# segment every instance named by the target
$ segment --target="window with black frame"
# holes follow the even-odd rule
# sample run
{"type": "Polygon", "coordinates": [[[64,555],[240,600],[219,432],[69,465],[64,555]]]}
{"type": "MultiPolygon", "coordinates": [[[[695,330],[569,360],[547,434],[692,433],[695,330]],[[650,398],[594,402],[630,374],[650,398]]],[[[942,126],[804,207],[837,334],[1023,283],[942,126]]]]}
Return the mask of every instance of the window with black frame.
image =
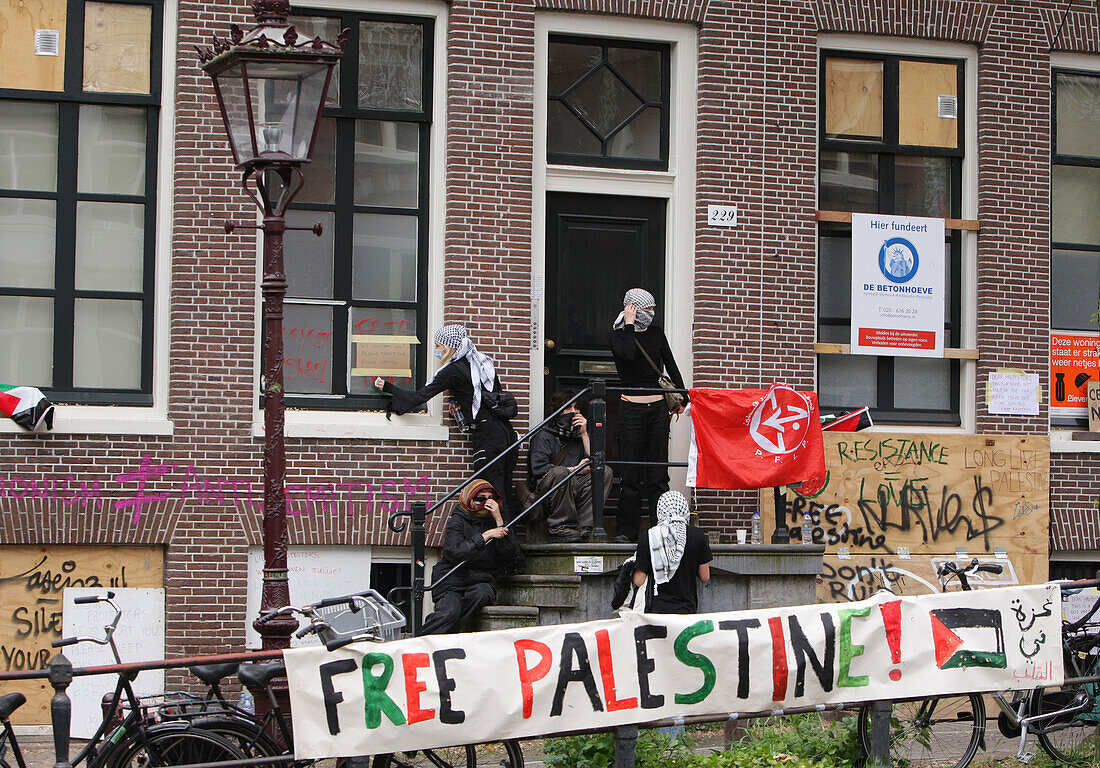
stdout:
{"type": "Polygon", "coordinates": [[[658,170],[667,170],[669,146],[670,47],[664,44],[555,35],[549,38],[548,62],[547,159],[549,163],[558,164],[658,170]]]}
{"type": "Polygon", "coordinates": [[[44,0],[30,8],[21,3],[0,4],[0,51],[5,63],[0,69],[0,383],[40,387],[54,402],[152,405],[154,284],[157,158],[160,81],[161,3],[147,0],[44,0]]]}
{"type": "Polygon", "coordinates": [[[334,72],[311,164],[304,167],[305,183],[287,213],[287,226],[324,225],[321,238],[308,231],[286,232],[285,257],[288,285],[284,321],[284,375],[288,403],[301,408],[377,409],[384,401],[371,382],[380,375],[406,388],[424,383],[426,356],[427,291],[429,140],[432,105],[433,19],[335,12],[322,15],[312,11],[289,17],[300,34],[334,40],[342,29],[349,29],[344,58],[334,72]]]}
{"type": "MultiPolygon", "coordinates": [[[[821,105],[818,208],[823,211],[875,213],[943,218],[960,218],[963,150],[963,63],[953,60],[826,51],[821,58],[821,105]]],[[[818,354],[818,394],[823,412],[839,412],[869,405],[876,423],[960,424],[960,365],[958,360],[920,357],[818,354]]],[[[851,223],[822,220],[819,225],[818,342],[848,345],[851,332],[851,223]]],[[[958,230],[946,230],[945,347],[959,347],[961,331],[961,238],[958,230]]]]}

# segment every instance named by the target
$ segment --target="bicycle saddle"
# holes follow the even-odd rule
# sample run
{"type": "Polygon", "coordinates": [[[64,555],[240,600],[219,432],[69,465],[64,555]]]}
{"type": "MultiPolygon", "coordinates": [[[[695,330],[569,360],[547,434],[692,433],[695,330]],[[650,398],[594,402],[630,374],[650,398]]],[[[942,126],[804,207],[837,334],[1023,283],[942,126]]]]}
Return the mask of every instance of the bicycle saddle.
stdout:
{"type": "Polygon", "coordinates": [[[235,673],[238,669],[240,663],[232,662],[227,663],[211,664],[194,666],[190,668],[192,673],[202,681],[210,685],[214,685],[218,683],[223,679],[235,673]]]}
{"type": "Polygon", "coordinates": [[[7,720],[13,712],[26,702],[26,698],[24,694],[16,692],[0,696],[0,720],[7,720]]]}
{"type": "Polygon", "coordinates": [[[271,680],[281,677],[285,677],[285,664],[280,662],[272,663],[244,663],[240,665],[237,674],[239,681],[250,689],[262,689],[267,687],[271,680]]]}

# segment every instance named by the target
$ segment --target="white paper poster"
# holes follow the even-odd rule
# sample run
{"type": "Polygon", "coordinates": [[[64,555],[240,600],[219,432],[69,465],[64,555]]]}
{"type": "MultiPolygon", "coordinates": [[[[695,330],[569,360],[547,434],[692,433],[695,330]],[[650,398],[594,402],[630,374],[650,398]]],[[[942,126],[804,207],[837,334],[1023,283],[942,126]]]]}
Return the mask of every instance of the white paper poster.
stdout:
{"type": "Polygon", "coordinates": [[[852,314],[850,347],[853,354],[929,357],[943,357],[945,302],[945,228],[943,219],[865,214],[852,214],[852,314]]]}
{"type": "Polygon", "coordinates": [[[995,372],[989,374],[989,413],[1011,415],[1039,415],[1039,374],[1020,374],[995,372]]]}

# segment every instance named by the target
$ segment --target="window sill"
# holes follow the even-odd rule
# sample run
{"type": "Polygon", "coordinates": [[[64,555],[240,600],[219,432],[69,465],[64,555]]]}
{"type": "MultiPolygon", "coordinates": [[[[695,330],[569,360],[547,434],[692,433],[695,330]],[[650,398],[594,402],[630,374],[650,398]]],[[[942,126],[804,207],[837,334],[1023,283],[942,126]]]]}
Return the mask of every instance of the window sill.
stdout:
{"type": "MultiPolygon", "coordinates": [[[[393,417],[387,422],[384,412],[348,412],[305,410],[286,410],[285,415],[285,436],[293,438],[378,439],[397,441],[421,440],[428,441],[445,441],[450,439],[449,429],[439,423],[439,416],[430,414],[413,414],[393,417]]],[[[263,437],[265,433],[263,411],[256,411],[251,431],[254,437],[263,437]]]]}
{"type": "Polygon", "coordinates": [[[107,435],[143,435],[164,436],[173,435],[174,425],[163,412],[150,408],[100,406],[58,405],[55,409],[53,431],[29,432],[8,419],[0,420],[0,434],[13,434],[36,435],[44,434],[107,435]]]}
{"type": "Polygon", "coordinates": [[[1088,434],[1082,428],[1070,430],[1060,430],[1052,429],[1050,433],[1050,453],[1100,453],[1100,439],[1095,440],[1083,439],[1072,439],[1076,433],[1088,434]]]}

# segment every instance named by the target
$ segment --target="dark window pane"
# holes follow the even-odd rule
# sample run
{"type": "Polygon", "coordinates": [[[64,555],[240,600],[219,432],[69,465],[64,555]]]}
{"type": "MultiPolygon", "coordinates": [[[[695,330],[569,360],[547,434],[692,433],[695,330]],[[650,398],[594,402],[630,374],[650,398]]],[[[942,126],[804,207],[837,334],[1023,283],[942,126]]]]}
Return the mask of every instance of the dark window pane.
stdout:
{"type": "Polygon", "coordinates": [[[1050,288],[1051,326],[1056,329],[1077,330],[1096,330],[1096,324],[1091,318],[1097,311],[1100,288],[1100,253],[1087,251],[1073,251],[1054,249],[1051,258],[1051,284],[1050,288]]]}
{"type": "Polygon", "coordinates": [[[1054,165],[1052,176],[1052,240],[1056,242],[1100,245],[1100,168],[1054,165]]]}
{"type": "Polygon", "coordinates": [[[878,211],[878,159],[876,155],[829,151],[821,151],[821,157],[819,209],[852,212],[864,212],[873,213],[878,211]]]}
{"type": "Polygon", "coordinates": [[[359,205],[416,208],[418,199],[419,149],[418,143],[419,129],[418,124],[383,121],[362,121],[356,121],[355,166],[355,203],[359,205]]]}
{"type": "Polygon", "coordinates": [[[558,42],[549,43],[548,60],[548,94],[553,97],[561,94],[602,61],[602,50],[601,46],[558,42]]]}
{"type": "Polygon", "coordinates": [[[661,109],[652,107],[646,109],[638,116],[632,120],[608,142],[608,156],[630,158],[660,159],[660,149],[661,109]]]}
{"type": "Polygon", "coordinates": [[[951,406],[951,361],[946,359],[907,357],[895,357],[894,362],[894,407],[901,409],[949,410],[951,406]]]}
{"type": "Polygon", "coordinates": [[[851,319],[851,237],[821,237],[819,247],[819,283],[818,316],[833,319],[851,319]]]}
{"type": "Polygon", "coordinates": [[[333,273],[335,214],[331,212],[290,210],[286,218],[288,226],[301,227],[311,227],[318,223],[322,224],[322,234],[319,238],[312,231],[290,230],[285,235],[284,261],[288,284],[288,295],[297,298],[333,298],[333,273]]]}
{"type": "Polygon", "coordinates": [[[305,202],[325,204],[335,203],[336,126],[336,120],[326,118],[321,120],[314,146],[311,162],[303,167],[304,185],[295,198],[295,202],[305,202]]]}
{"type": "Polygon", "coordinates": [[[629,118],[642,104],[635,94],[624,84],[622,80],[605,67],[601,67],[565,98],[573,106],[605,137],[629,118]]]}
{"type": "Polygon", "coordinates": [[[560,102],[551,100],[548,105],[548,151],[552,153],[592,155],[599,155],[602,150],[602,143],[575,115],[560,102]]]}
{"type": "Polygon", "coordinates": [[[818,355],[818,390],[822,407],[829,408],[853,409],[868,406],[874,407],[878,405],[877,357],[857,355],[830,355],[818,355]]]}
{"type": "Polygon", "coordinates": [[[424,50],[423,29],[420,25],[389,22],[374,22],[362,21],[360,26],[359,77],[358,103],[361,108],[407,110],[423,110],[423,66],[424,50]]]}
{"type": "Polygon", "coordinates": [[[895,159],[895,213],[899,215],[907,215],[945,218],[949,217],[951,196],[950,183],[951,159],[944,157],[916,157],[899,155],[895,159]]]}
{"type": "Polygon", "coordinates": [[[356,214],[354,227],[352,297],[359,300],[373,299],[410,301],[416,299],[417,255],[417,218],[412,216],[370,214],[356,214]]]}
{"type": "Polygon", "coordinates": [[[1100,157],[1100,77],[1087,75],[1063,74],[1057,76],[1056,150],[1058,154],[1100,157]]]}
{"type": "Polygon", "coordinates": [[[379,309],[355,307],[351,312],[349,337],[351,341],[351,358],[349,391],[353,394],[369,394],[375,392],[371,380],[378,375],[388,379],[400,386],[410,387],[416,375],[416,353],[421,341],[418,337],[415,310],[379,309]]]}
{"type": "Polygon", "coordinates": [[[333,392],[332,371],[333,346],[332,341],[332,308],[328,306],[313,306],[287,303],[284,307],[285,316],[283,330],[284,352],[284,387],[288,394],[328,394],[333,392]]]}
{"type": "Polygon", "coordinates": [[[662,59],[661,52],[656,50],[636,49],[616,47],[608,50],[608,62],[649,102],[659,102],[662,97],[662,59]]]}

